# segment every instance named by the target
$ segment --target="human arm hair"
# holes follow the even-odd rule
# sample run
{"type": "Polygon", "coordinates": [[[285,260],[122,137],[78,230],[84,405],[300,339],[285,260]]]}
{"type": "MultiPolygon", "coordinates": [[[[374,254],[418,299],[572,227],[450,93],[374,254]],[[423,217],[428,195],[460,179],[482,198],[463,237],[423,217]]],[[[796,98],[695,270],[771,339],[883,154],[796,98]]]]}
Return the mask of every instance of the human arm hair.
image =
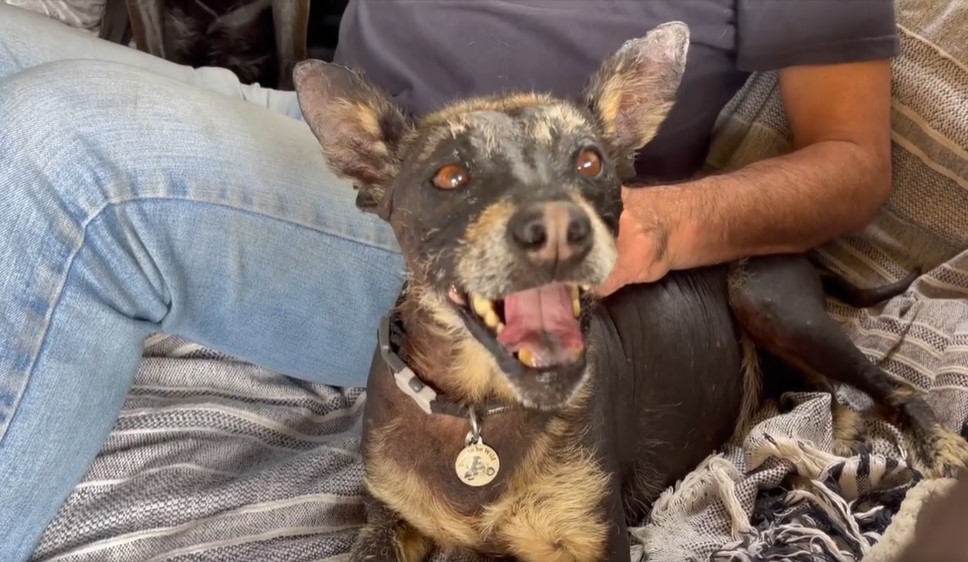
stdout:
{"type": "Polygon", "coordinates": [[[683,183],[628,191],[625,207],[633,213],[661,213],[671,217],[663,245],[670,269],[681,269],[718,263],[755,255],[801,252],[862,228],[870,222],[890,195],[891,183],[890,133],[891,71],[889,59],[839,64],[794,66],[779,71],[780,92],[793,135],[793,149],[786,154],[752,163],[738,170],[683,183]]]}

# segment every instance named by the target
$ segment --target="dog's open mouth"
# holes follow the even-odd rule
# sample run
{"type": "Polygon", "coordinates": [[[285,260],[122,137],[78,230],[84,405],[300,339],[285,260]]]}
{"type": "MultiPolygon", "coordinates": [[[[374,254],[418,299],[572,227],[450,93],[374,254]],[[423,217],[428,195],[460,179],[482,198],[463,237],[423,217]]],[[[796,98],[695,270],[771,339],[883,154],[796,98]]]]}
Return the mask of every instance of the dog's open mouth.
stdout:
{"type": "Polygon", "coordinates": [[[574,283],[551,283],[542,286],[511,293],[499,300],[490,300],[479,295],[465,292],[453,286],[449,292],[449,298],[464,313],[465,321],[472,322],[486,329],[487,334],[508,354],[526,367],[540,371],[572,366],[582,361],[585,349],[585,338],[580,324],[581,303],[585,290],[574,283]]]}

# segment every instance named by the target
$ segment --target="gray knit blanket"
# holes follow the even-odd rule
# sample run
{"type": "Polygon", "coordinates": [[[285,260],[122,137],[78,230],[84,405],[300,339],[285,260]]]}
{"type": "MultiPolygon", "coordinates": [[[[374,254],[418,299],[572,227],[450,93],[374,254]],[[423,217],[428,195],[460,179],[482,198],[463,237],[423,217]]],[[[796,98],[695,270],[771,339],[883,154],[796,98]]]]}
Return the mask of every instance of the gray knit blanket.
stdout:
{"type": "MultiPolygon", "coordinates": [[[[40,561],[343,561],[363,521],[359,440],[363,391],[301,383],[167,335],[149,338],[137,381],[103,450],[47,530],[33,559],[40,561]]],[[[828,308],[870,360],[921,387],[950,429],[960,430],[968,415],[968,175],[968,6],[960,0],[897,0],[903,54],[895,62],[893,119],[895,194],[869,230],[817,250],[817,259],[860,286],[896,281],[915,267],[924,272],[907,293],[872,309],[856,310],[831,300],[828,308]]],[[[632,560],[675,561],[700,560],[861,560],[889,529],[896,511],[920,476],[908,467],[900,446],[904,437],[890,424],[870,423],[870,452],[847,459],[833,455],[829,395],[803,393],[787,395],[783,411],[764,407],[747,437],[724,448],[663,494],[649,518],[633,529],[632,560]],[[788,486],[793,475],[801,485],[788,486]]],[[[709,169],[726,170],[788,149],[789,130],[782,114],[774,75],[755,76],[721,116],[709,169]]],[[[834,399],[860,410],[870,403],[863,394],[842,388],[834,399]]],[[[437,553],[436,560],[476,560],[471,555],[437,553]]],[[[891,553],[880,553],[878,560],[891,560],[891,553]]]]}

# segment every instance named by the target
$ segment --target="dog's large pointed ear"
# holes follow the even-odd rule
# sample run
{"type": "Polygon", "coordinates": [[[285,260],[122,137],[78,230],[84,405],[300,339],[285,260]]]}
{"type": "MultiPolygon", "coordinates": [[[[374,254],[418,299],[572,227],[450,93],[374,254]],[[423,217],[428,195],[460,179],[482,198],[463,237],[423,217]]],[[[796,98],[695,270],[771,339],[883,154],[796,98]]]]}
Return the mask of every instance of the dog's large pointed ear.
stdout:
{"type": "Polygon", "coordinates": [[[674,104],[685,68],[690,35],[688,26],[681,22],[669,22],[656,27],[642,37],[628,41],[617,51],[605,60],[595,74],[591,76],[580,96],[580,103],[591,110],[600,123],[606,142],[615,153],[624,159],[653,139],[674,104]]]}
{"type": "Polygon", "coordinates": [[[357,206],[363,210],[376,213],[386,220],[389,215],[389,198],[386,191],[400,167],[399,143],[412,125],[387,95],[358,72],[339,65],[318,60],[305,60],[296,64],[292,73],[299,106],[305,120],[320,144],[327,162],[334,174],[349,181],[358,189],[357,206]]]}

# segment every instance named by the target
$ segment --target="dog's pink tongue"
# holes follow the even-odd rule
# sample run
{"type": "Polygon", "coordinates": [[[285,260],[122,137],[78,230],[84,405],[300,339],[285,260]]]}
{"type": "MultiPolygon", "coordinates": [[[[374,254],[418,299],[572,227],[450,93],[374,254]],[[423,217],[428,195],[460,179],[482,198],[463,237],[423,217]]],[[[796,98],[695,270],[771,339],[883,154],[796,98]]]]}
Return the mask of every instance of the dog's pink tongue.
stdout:
{"type": "Polygon", "coordinates": [[[510,352],[519,352],[519,357],[525,364],[538,368],[573,363],[585,346],[579,324],[573,313],[571,294],[567,286],[560,284],[553,284],[512,294],[504,298],[505,327],[497,338],[510,352]]]}

